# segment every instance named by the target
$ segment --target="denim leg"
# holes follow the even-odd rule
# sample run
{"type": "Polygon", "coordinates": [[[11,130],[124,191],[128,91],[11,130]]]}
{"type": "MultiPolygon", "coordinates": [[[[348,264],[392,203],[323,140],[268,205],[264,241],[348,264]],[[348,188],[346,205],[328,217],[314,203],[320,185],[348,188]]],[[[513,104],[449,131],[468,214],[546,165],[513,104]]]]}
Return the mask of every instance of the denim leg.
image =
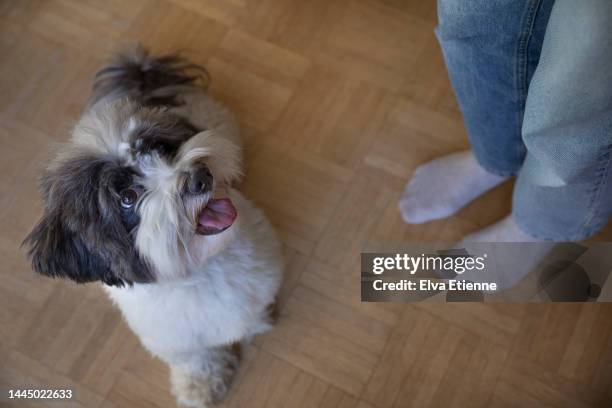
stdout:
{"type": "Polygon", "coordinates": [[[523,137],[528,153],[515,187],[513,202],[513,214],[518,224],[527,232],[536,237],[557,241],[571,241],[585,239],[603,227],[612,213],[612,188],[610,168],[612,144],[612,24],[612,0],[557,0],[553,8],[542,48],[540,61],[529,88],[523,127],[523,137]]]}
{"type": "Polygon", "coordinates": [[[436,33],[442,49],[451,81],[460,106],[474,153],[481,166],[492,173],[504,176],[516,174],[522,165],[526,151],[521,136],[521,129],[528,86],[537,64],[549,14],[554,0],[438,0],[439,23],[436,33]]]}

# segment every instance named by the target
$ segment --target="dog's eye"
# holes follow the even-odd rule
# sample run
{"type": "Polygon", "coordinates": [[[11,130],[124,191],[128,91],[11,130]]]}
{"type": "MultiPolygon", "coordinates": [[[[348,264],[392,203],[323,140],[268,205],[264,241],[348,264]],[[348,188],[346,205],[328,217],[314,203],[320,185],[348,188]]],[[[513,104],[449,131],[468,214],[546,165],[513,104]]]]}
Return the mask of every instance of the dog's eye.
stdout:
{"type": "Polygon", "coordinates": [[[138,194],[137,191],[131,188],[123,189],[120,193],[120,198],[121,206],[124,208],[128,209],[133,207],[136,202],[138,198],[138,194]]]}

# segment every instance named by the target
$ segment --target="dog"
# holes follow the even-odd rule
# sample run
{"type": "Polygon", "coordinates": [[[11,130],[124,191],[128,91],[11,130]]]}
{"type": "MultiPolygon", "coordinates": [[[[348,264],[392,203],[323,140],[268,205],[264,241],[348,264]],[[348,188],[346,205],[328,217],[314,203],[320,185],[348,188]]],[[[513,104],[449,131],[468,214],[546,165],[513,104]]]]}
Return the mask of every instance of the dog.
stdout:
{"type": "Polygon", "coordinates": [[[89,101],[68,142],[62,146],[41,177],[41,190],[45,213],[24,241],[34,271],[55,278],[67,278],[79,283],[99,281],[145,348],[169,365],[172,390],[180,406],[207,407],[224,398],[239,362],[239,348],[255,335],[271,329],[273,322],[271,311],[281,282],[283,266],[279,241],[265,215],[232,186],[242,177],[241,148],[237,123],[229,111],[206,92],[209,78],[205,69],[189,62],[178,54],[153,57],[141,46],[116,56],[114,61],[97,72],[89,101]]]}

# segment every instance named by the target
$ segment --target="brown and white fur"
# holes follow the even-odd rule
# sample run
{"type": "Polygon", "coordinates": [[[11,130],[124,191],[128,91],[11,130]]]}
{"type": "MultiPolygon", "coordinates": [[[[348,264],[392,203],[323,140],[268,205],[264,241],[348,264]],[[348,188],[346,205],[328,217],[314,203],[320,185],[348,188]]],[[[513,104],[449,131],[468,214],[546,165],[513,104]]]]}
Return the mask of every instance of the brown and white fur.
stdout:
{"type": "Polygon", "coordinates": [[[229,112],[207,94],[199,80],[206,80],[205,71],[177,56],[152,57],[141,48],[118,56],[115,62],[101,69],[96,76],[90,101],[71,138],[44,172],[41,183],[45,212],[25,241],[34,269],[43,275],[68,278],[78,282],[101,281],[108,295],[121,310],[128,324],[148,350],[170,365],[172,388],[180,404],[192,407],[206,407],[224,397],[238,363],[236,346],[271,328],[270,307],[280,286],[282,271],[279,243],[264,214],[232,187],[242,173],[241,150],[237,125],[229,112]]]}

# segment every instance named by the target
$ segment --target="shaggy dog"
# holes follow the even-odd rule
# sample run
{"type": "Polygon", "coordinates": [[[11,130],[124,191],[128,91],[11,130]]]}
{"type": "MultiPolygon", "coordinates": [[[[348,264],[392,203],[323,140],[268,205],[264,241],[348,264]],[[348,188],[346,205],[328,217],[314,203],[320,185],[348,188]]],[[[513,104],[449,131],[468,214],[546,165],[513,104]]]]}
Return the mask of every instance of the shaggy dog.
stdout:
{"type": "Polygon", "coordinates": [[[205,408],[224,396],[238,364],[240,344],[271,328],[270,310],[281,281],[282,267],[278,240],[264,215],[231,186],[241,177],[242,165],[238,128],[230,113],[205,92],[207,77],[205,70],[177,56],[152,57],[142,48],[118,55],[115,62],[103,68],[96,74],[91,98],[68,143],[62,147],[40,179],[45,214],[24,241],[35,270],[44,275],[71,279],[79,283],[101,281],[107,293],[121,310],[127,322],[146,348],[170,366],[172,389],[181,405],[205,408]]]}

